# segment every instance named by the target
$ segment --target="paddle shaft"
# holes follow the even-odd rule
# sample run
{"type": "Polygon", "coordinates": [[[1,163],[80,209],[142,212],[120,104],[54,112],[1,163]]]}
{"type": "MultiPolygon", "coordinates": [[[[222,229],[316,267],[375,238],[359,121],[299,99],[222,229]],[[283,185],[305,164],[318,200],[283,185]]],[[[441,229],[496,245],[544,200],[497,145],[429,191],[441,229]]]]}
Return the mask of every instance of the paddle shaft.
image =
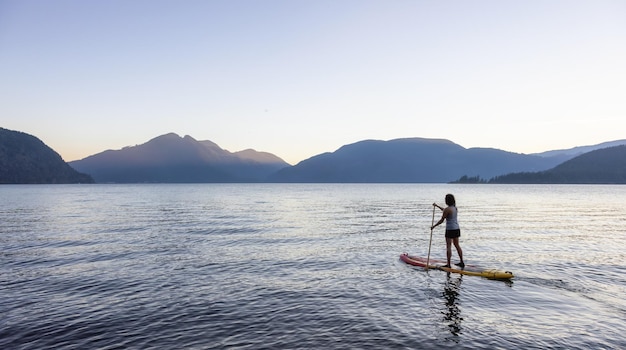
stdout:
{"type": "Polygon", "coordinates": [[[433,209],[431,227],[430,234],[429,247],[428,251],[427,262],[425,268],[428,269],[429,263],[430,254],[431,250],[432,239],[433,229],[435,214],[435,207],[433,204],[433,209]]]}

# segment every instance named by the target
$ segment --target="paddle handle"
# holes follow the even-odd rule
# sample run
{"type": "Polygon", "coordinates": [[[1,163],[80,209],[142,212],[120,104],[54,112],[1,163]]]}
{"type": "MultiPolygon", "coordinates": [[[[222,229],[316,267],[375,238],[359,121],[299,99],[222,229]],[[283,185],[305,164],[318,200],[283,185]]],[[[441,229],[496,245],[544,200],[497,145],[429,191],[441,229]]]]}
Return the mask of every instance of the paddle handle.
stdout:
{"type": "Polygon", "coordinates": [[[429,261],[431,249],[432,239],[433,229],[435,214],[435,207],[433,204],[433,209],[431,227],[430,234],[429,247],[428,251],[427,262],[425,268],[426,269],[430,268],[429,267],[429,261]]]}

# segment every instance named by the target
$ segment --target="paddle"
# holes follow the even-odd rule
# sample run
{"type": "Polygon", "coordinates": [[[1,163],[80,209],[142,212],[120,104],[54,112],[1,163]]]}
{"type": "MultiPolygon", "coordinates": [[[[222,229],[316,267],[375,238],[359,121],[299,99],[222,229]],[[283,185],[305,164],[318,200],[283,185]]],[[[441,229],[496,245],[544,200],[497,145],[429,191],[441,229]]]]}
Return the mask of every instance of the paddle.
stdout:
{"type": "Polygon", "coordinates": [[[428,251],[427,262],[425,268],[427,270],[429,265],[429,261],[431,248],[432,240],[433,229],[435,214],[435,207],[433,204],[433,209],[431,226],[430,235],[429,247],[428,251]]]}

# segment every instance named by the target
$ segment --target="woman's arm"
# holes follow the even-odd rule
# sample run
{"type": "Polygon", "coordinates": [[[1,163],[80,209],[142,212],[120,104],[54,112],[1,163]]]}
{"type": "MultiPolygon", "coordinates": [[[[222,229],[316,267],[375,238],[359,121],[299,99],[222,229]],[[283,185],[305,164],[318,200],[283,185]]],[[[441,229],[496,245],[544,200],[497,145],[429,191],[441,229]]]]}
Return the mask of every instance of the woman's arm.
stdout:
{"type": "Polygon", "coordinates": [[[431,227],[431,230],[435,228],[437,226],[443,223],[444,220],[446,219],[450,212],[450,209],[448,208],[442,208],[435,204],[433,204],[443,210],[443,213],[441,219],[431,227]]]}

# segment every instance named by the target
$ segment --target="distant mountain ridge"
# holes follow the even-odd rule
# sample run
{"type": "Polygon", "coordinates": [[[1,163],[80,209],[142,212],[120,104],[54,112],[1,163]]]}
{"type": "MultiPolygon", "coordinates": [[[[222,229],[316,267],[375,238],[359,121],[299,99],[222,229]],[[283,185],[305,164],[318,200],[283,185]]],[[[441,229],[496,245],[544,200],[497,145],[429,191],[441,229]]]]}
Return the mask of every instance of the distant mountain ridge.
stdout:
{"type": "Polygon", "coordinates": [[[64,161],[61,156],[34,136],[21,132],[0,128],[0,184],[56,184],[79,183],[92,183],[95,181],[88,175],[79,173],[64,161]]]}
{"type": "Polygon", "coordinates": [[[507,173],[522,171],[539,171],[548,169],[560,163],[562,158],[544,157],[514,153],[490,148],[473,148],[467,149],[451,141],[442,139],[406,138],[387,141],[367,140],[343,146],[334,152],[321,154],[303,161],[292,167],[282,169],[268,178],[272,182],[293,182],[382,183],[437,183],[453,181],[464,175],[477,175],[488,178],[507,173]]]}
{"type": "Polygon", "coordinates": [[[143,144],[124,148],[120,150],[108,150],[70,163],[74,168],[92,175],[97,182],[132,183],[143,182],[156,183],[160,182],[169,183],[239,182],[262,182],[269,174],[290,165],[276,156],[266,152],[260,152],[250,149],[233,153],[227,151],[210,141],[198,141],[188,135],[181,137],[173,132],[152,139],[143,144]]]}
{"type": "Polygon", "coordinates": [[[496,177],[490,180],[489,183],[542,184],[626,184],[626,145],[619,145],[619,146],[597,149],[584,153],[561,164],[551,169],[540,172],[531,172],[513,173],[496,177]]]}
{"type": "Polygon", "coordinates": [[[188,135],[181,137],[173,133],[158,136],[143,144],[125,147],[119,150],[109,150],[66,164],[59,155],[33,136],[0,128],[0,183],[53,183],[86,182],[138,183],[273,182],[296,183],[407,183],[484,182],[491,178],[490,182],[539,183],[622,183],[625,161],[619,147],[615,150],[603,146],[626,143],[625,139],[592,146],[584,146],[566,150],[551,151],[535,154],[519,154],[491,148],[465,148],[447,139],[408,138],[389,140],[366,140],[342,146],[335,151],[317,155],[292,166],[273,154],[249,149],[232,153],[221,148],[212,141],[198,141],[188,135]],[[43,147],[49,156],[41,157],[43,147]],[[19,163],[28,158],[30,163],[19,163]],[[53,157],[56,165],[50,167],[53,157]],[[93,176],[78,173],[74,169],[93,176]]]}
{"type": "Polygon", "coordinates": [[[568,149],[554,150],[538,153],[532,154],[544,157],[564,157],[568,159],[596,150],[601,149],[622,145],[626,145],[626,139],[621,139],[623,140],[618,140],[606,142],[601,143],[596,145],[580,146],[568,149]]]}

